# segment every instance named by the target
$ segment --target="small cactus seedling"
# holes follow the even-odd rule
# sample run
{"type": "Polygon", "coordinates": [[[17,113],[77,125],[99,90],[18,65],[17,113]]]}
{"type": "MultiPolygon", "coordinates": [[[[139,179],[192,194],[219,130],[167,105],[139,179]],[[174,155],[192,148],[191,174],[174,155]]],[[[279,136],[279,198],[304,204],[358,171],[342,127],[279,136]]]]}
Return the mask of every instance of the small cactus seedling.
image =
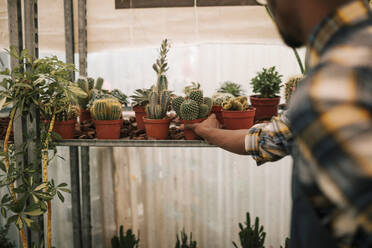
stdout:
{"type": "Polygon", "coordinates": [[[230,81],[225,81],[220,88],[219,90],[218,88],[218,92],[223,93],[228,93],[234,96],[234,97],[238,97],[244,95],[244,90],[243,90],[241,85],[230,81]]]}
{"type": "MultiPolygon", "coordinates": [[[[245,228],[240,222],[239,224],[240,230],[239,234],[241,246],[241,248],[265,248],[264,244],[266,236],[266,234],[264,231],[264,227],[260,226],[259,219],[260,218],[256,217],[254,225],[251,226],[251,222],[249,213],[247,213],[246,216],[247,219],[245,228]]],[[[233,241],[234,248],[238,248],[237,244],[233,241]]]]}
{"type": "Polygon", "coordinates": [[[138,240],[136,237],[133,233],[131,229],[128,229],[124,236],[124,230],[123,232],[124,227],[122,226],[120,226],[120,237],[114,236],[111,240],[111,247],[114,248],[138,248],[139,246],[139,233],[138,236],[138,240]]]}
{"type": "Polygon", "coordinates": [[[102,99],[96,100],[90,110],[93,118],[96,120],[119,120],[122,113],[122,105],[117,99],[113,98],[105,98],[107,99],[102,99]]]}
{"type": "Polygon", "coordinates": [[[239,97],[233,98],[232,99],[225,101],[222,104],[223,109],[229,111],[244,111],[248,109],[249,107],[247,97],[243,96],[239,97]]]}
{"type": "Polygon", "coordinates": [[[188,243],[188,237],[184,230],[182,230],[181,233],[181,241],[179,238],[178,233],[176,236],[177,240],[176,243],[175,248],[197,248],[197,242],[192,240],[192,233],[190,233],[190,240],[188,243]]]}

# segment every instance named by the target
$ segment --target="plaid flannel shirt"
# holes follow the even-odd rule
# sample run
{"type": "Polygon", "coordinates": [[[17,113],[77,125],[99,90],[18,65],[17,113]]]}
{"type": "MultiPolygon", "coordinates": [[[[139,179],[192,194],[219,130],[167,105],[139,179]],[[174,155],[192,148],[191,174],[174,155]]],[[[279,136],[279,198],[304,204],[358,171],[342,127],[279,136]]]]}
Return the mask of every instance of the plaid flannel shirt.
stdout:
{"type": "Polygon", "coordinates": [[[323,224],[331,233],[340,247],[371,247],[372,243],[372,125],[372,16],[367,4],[361,0],[354,0],[340,8],[327,18],[316,28],[309,42],[309,59],[307,63],[310,69],[306,77],[299,85],[293,97],[288,111],[278,117],[274,117],[270,123],[257,125],[251,128],[246,138],[246,150],[260,165],[268,161],[275,161],[291,153],[297,171],[296,177],[304,186],[306,196],[323,224]]]}

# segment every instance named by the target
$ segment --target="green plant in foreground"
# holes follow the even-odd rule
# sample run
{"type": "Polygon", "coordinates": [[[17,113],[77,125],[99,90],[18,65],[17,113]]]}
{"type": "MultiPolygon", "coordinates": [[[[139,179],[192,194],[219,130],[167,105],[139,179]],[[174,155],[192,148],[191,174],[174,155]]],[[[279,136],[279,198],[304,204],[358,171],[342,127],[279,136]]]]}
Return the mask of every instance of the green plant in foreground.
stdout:
{"type": "Polygon", "coordinates": [[[249,108],[248,101],[247,97],[243,96],[239,96],[241,97],[235,97],[223,102],[222,105],[223,109],[229,111],[244,111],[248,109],[249,108]]]}
{"type": "Polygon", "coordinates": [[[124,236],[124,230],[123,232],[124,227],[122,226],[120,226],[120,237],[114,236],[111,240],[111,247],[114,248],[138,248],[139,246],[139,233],[138,235],[138,239],[135,238],[137,237],[133,233],[131,229],[128,229],[124,236]]]}
{"type": "Polygon", "coordinates": [[[236,97],[244,95],[244,91],[242,88],[242,86],[234,82],[229,81],[225,81],[222,85],[218,90],[217,92],[222,93],[229,93],[236,97]]]}
{"type": "Polygon", "coordinates": [[[107,99],[102,99],[96,100],[90,110],[92,117],[96,120],[119,120],[122,113],[122,106],[120,102],[117,99],[113,98],[105,98],[107,99]]]}
{"type": "Polygon", "coordinates": [[[268,98],[275,98],[279,94],[281,86],[282,80],[281,81],[282,76],[276,70],[275,66],[272,67],[268,69],[264,68],[263,68],[261,72],[257,73],[256,77],[255,77],[251,80],[251,84],[253,88],[253,92],[256,93],[260,94],[259,97],[268,98]]]}
{"type": "MultiPolygon", "coordinates": [[[[266,238],[266,234],[264,231],[264,227],[260,226],[259,219],[260,218],[256,217],[254,225],[251,226],[251,222],[249,213],[247,213],[246,216],[246,224],[245,228],[240,222],[239,224],[240,230],[239,234],[241,246],[241,248],[264,248],[265,238],[266,238]]],[[[238,245],[234,242],[233,241],[234,248],[238,248],[238,245]]]]}
{"type": "Polygon", "coordinates": [[[7,237],[8,234],[9,226],[5,225],[7,226],[1,227],[0,228],[0,247],[3,248],[14,248],[16,247],[13,241],[12,243],[7,237]]]}
{"type": "Polygon", "coordinates": [[[156,85],[149,94],[148,102],[149,102],[145,109],[149,119],[163,119],[165,118],[170,105],[171,98],[171,94],[168,90],[168,83],[166,73],[168,70],[167,58],[167,54],[169,50],[169,45],[167,39],[164,39],[161,45],[160,51],[160,55],[156,62],[153,66],[153,68],[157,74],[157,81],[156,85]]]}
{"type": "Polygon", "coordinates": [[[176,236],[177,240],[176,243],[175,248],[196,248],[197,246],[197,242],[192,240],[192,233],[190,233],[190,240],[188,243],[188,237],[184,230],[182,230],[181,233],[181,241],[179,238],[178,233],[176,236]]]}

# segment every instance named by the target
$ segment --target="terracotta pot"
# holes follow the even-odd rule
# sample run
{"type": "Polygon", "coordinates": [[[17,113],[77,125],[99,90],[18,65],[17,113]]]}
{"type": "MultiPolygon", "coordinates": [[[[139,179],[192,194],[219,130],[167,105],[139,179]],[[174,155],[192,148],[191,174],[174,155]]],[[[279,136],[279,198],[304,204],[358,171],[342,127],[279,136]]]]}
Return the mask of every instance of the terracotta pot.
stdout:
{"type": "Polygon", "coordinates": [[[133,107],[133,111],[134,109],[137,125],[137,129],[139,130],[143,130],[145,129],[145,125],[143,119],[143,118],[147,116],[146,115],[145,108],[140,106],[135,106],[137,107],[133,107]]]}
{"type": "Polygon", "coordinates": [[[249,109],[245,111],[227,111],[223,110],[222,113],[223,118],[225,127],[230,130],[247,129],[248,129],[253,126],[254,122],[255,112],[256,111],[253,107],[253,109],[249,109]]]}
{"type": "Polygon", "coordinates": [[[93,120],[94,123],[96,127],[96,135],[98,139],[119,139],[120,137],[120,127],[121,129],[123,123],[123,119],[118,119],[120,120],[93,120]]]}
{"type": "Polygon", "coordinates": [[[88,109],[80,109],[80,115],[79,120],[80,118],[80,123],[81,123],[85,121],[90,121],[92,118],[90,112],[90,110],[88,109]]]}
{"type": "MultiPolygon", "coordinates": [[[[66,121],[55,121],[53,131],[57,133],[64,139],[73,139],[74,137],[74,133],[76,120],[68,120],[66,121]]],[[[48,123],[49,123],[49,121],[45,121],[48,123]]]]}
{"type": "Polygon", "coordinates": [[[147,117],[145,117],[143,118],[144,122],[147,136],[150,138],[156,139],[159,140],[164,140],[168,138],[169,125],[170,125],[171,120],[169,119],[147,119],[147,117]]]}
{"type": "MultiPolygon", "coordinates": [[[[187,140],[195,140],[200,139],[199,136],[198,136],[191,130],[186,130],[185,128],[184,133],[186,141],[187,140]]],[[[179,121],[183,124],[191,124],[200,123],[205,120],[207,119],[205,118],[201,118],[203,119],[189,120],[181,120],[179,121]]]]}
{"type": "Polygon", "coordinates": [[[256,108],[256,113],[255,120],[271,119],[273,116],[278,114],[278,106],[280,101],[280,97],[272,98],[263,98],[256,96],[250,96],[250,100],[253,107],[256,108]]]}
{"type": "Polygon", "coordinates": [[[212,113],[214,113],[215,114],[218,121],[222,124],[224,124],[223,121],[222,112],[222,108],[223,110],[222,106],[212,106],[211,114],[212,113]]]}

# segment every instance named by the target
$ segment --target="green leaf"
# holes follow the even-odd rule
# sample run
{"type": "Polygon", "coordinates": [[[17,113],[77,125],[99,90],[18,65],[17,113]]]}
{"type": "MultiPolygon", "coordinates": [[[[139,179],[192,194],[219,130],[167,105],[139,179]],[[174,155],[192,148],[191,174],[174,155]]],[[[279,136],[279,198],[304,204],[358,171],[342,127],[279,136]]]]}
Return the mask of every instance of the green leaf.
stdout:
{"type": "Polygon", "coordinates": [[[27,227],[31,227],[31,225],[34,221],[33,220],[26,217],[23,217],[23,219],[25,222],[27,226],[27,227]]]}
{"type": "Polygon", "coordinates": [[[43,183],[39,185],[33,190],[38,191],[39,191],[47,187],[48,183],[43,183]]]}
{"type": "Polygon", "coordinates": [[[30,84],[21,83],[18,83],[14,84],[14,87],[23,87],[27,88],[32,89],[32,86],[28,85],[30,84]]]}
{"type": "Polygon", "coordinates": [[[57,186],[59,187],[66,187],[67,185],[67,183],[62,183],[57,186]]]}
{"type": "Polygon", "coordinates": [[[59,198],[63,203],[64,201],[64,196],[58,191],[57,190],[57,194],[59,198]]]}
{"type": "Polygon", "coordinates": [[[6,102],[7,98],[5,97],[3,97],[0,101],[0,110],[3,109],[4,106],[6,102]]]}
{"type": "Polygon", "coordinates": [[[7,213],[5,208],[3,207],[1,207],[1,216],[2,214],[3,218],[6,218],[7,217],[7,213]]]}
{"type": "Polygon", "coordinates": [[[24,212],[24,214],[31,216],[39,216],[43,214],[44,212],[39,208],[31,211],[24,212]]]}
{"type": "Polygon", "coordinates": [[[64,188],[59,188],[59,190],[67,193],[71,193],[70,189],[64,188]]]}

